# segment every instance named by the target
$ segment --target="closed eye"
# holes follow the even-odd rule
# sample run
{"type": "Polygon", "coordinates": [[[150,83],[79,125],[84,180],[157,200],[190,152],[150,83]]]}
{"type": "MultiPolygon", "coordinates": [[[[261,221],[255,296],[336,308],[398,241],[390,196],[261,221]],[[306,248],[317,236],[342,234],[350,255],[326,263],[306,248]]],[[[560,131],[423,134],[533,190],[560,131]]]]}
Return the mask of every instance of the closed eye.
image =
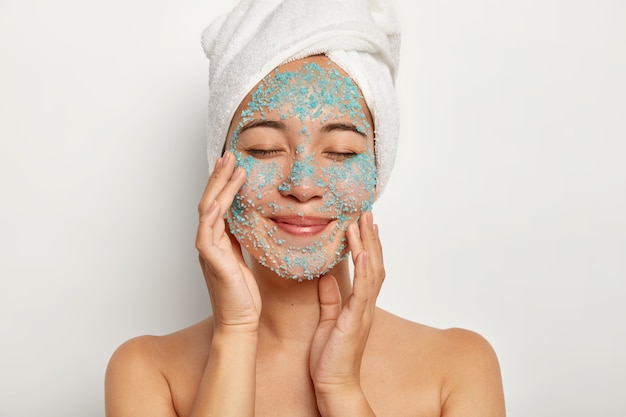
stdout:
{"type": "Polygon", "coordinates": [[[259,159],[269,158],[277,155],[282,151],[275,149],[250,149],[246,151],[249,155],[259,159]]]}
{"type": "Polygon", "coordinates": [[[347,159],[351,158],[357,155],[357,153],[355,152],[350,151],[342,152],[332,152],[328,151],[324,153],[331,159],[336,162],[339,161],[343,161],[347,159]]]}

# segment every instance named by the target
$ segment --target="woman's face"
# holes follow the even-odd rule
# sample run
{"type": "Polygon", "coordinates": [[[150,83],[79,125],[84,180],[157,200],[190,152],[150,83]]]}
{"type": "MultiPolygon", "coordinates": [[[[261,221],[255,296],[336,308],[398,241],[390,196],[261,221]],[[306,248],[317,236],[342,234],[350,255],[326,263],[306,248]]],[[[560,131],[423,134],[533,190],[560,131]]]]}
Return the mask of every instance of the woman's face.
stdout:
{"type": "Polygon", "coordinates": [[[280,276],[300,280],[318,278],[346,257],[348,250],[345,232],[349,224],[357,221],[362,213],[371,209],[375,191],[376,175],[371,116],[356,84],[327,57],[315,56],[281,65],[257,84],[241,103],[231,124],[226,148],[235,154],[237,164],[247,171],[247,179],[228,212],[229,229],[244,248],[259,262],[280,276]]]}

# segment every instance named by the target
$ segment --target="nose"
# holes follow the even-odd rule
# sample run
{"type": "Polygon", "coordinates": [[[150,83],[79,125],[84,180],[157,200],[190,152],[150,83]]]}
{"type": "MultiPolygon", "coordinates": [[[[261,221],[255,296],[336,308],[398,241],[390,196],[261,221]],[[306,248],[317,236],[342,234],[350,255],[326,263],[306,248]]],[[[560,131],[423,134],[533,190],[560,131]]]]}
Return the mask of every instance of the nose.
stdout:
{"type": "Polygon", "coordinates": [[[281,195],[295,197],[299,202],[304,202],[317,197],[321,197],[324,191],[325,185],[312,157],[309,156],[295,160],[292,165],[287,179],[278,186],[281,195]]]}

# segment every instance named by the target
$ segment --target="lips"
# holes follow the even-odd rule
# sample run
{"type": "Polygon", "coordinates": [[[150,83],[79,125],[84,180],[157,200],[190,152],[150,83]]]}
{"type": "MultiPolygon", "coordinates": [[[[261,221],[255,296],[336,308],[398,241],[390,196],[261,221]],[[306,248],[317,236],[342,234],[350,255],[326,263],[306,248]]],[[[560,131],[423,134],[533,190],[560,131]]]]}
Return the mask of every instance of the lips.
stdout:
{"type": "Polygon", "coordinates": [[[321,233],[333,219],[314,217],[303,217],[298,216],[294,217],[276,217],[271,219],[281,231],[282,230],[290,234],[300,236],[312,236],[321,233]]]}

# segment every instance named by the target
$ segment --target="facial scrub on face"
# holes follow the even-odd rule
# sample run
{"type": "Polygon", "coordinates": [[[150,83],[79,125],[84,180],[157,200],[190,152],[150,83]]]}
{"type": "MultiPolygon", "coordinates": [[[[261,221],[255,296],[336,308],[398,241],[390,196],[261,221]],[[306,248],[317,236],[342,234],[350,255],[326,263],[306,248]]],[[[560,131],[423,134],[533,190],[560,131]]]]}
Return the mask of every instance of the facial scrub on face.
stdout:
{"type": "Polygon", "coordinates": [[[231,12],[214,21],[203,33],[202,44],[209,61],[209,101],[207,129],[209,167],[221,155],[231,121],[237,108],[245,96],[259,81],[282,63],[313,55],[324,54],[344,70],[356,83],[362,92],[373,118],[377,172],[376,198],[382,193],[391,173],[396,153],[399,128],[398,119],[398,106],[394,86],[398,65],[400,46],[400,32],[390,2],[385,0],[241,0],[231,12]]]}
{"type": "Polygon", "coordinates": [[[228,142],[228,149],[235,154],[238,165],[246,169],[247,181],[237,195],[228,216],[229,229],[237,239],[259,262],[280,276],[299,280],[315,278],[326,273],[347,255],[345,233],[349,224],[357,221],[361,214],[371,208],[375,192],[376,172],[370,116],[359,90],[352,80],[326,57],[315,56],[283,65],[264,78],[243,101],[240,113],[232,120],[236,123],[228,142]]]}
{"type": "Polygon", "coordinates": [[[237,196],[229,213],[229,228],[237,239],[257,260],[280,276],[301,280],[321,276],[345,257],[348,252],[345,231],[349,224],[358,220],[362,212],[370,209],[373,202],[382,192],[390,175],[395,158],[398,135],[398,108],[394,85],[398,64],[400,41],[399,29],[390,4],[384,0],[305,1],[299,0],[242,0],[230,13],[215,21],[203,32],[202,43],[209,62],[209,108],[207,121],[208,157],[210,166],[224,151],[227,138],[239,165],[247,169],[248,179],[237,196]],[[274,128],[282,123],[287,131],[299,119],[299,141],[286,161],[260,154],[268,149],[241,148],[248,118],[254,123],[271,121],[274,128]],[[331,161],[311,135],[312,131],[339,119],[342,125],[355,127],[353,134],[370,138],[368,147],[347,158],[331,161]],[[292,70],[285,70],[282,66],[305,58],[324,55],[331,66],[304,65],[292,70]],[[302,201],[306,186],[320,195],[314,203],[288,203],[285,194],[302,201]],[[327,85],[338,80],[342,88],[327,85]],[[274,119],[270,120],[265,116],[273,112],[274,119]]]}

